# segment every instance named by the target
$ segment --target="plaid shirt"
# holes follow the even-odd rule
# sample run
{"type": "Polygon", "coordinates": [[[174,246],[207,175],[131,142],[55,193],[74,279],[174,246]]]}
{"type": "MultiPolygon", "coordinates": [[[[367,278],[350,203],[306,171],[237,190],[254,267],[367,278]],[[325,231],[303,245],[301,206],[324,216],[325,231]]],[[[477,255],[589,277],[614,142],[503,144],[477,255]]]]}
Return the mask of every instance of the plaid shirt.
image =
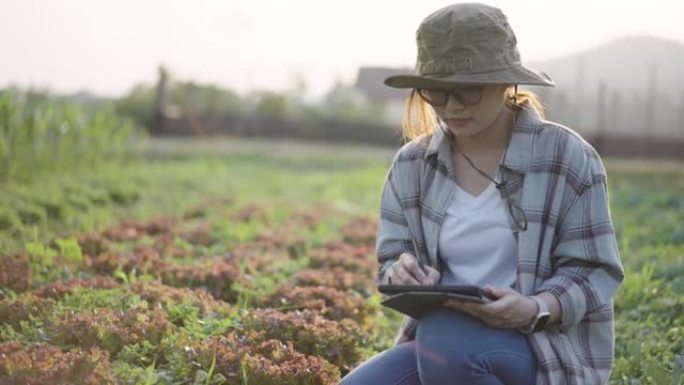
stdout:
{"type": "MultiPolygon", "coordinates": [[[[554,295],[560,303],[560,322],[547,326],[543,331],[528,335],[528,340],[538,360],[536,385],[579,385],[604,384],[608,382],[614,354],[613,297],[624,276],[609,210],[606,174],[599,156],[589,144],[571,129],[543,120],[532,109],[522,109],[514,127],[504,160],[499,169],[513,200],[522,207],[528,220],[528,229],[515,234],[518,241],[518,254],[516,290],[524,295],[533,295],[545,291],[554,295]]],[[[378,282],[387,283],[387,269],[404,251],[414,255],[413,238],[421,261],[441,271],[441,263],[438,257],[438,235],[454,192],[455,182],[449,143],[438,128],[431,134],[421,136],[406,144],[397,152],[386,178],[382,194],[376,252],[380,264],[378,282]]],[[[396,344],[414,339],[417,321],[407,316],[395,340],[396,344]]]]}

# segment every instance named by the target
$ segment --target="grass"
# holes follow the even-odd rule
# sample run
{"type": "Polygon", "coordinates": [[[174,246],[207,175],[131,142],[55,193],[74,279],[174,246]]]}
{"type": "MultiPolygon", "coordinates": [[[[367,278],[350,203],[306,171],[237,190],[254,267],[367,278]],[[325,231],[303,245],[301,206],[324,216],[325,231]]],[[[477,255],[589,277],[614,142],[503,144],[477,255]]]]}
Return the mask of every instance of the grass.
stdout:
{"type": "MultiPolygon", "coordinates": [[[[251,240],[265,227],[279,231],[298,208],[312,207],[318,203],[331,204],[344,218],[329,217],[305,233],[309,243],[318,244],[334,237],[339,227],[351,215],[377,215],[380,192],[393,153],[392,149],[266,140],[185,140],[165,139],[151,141],[148,146],[122,164],[98,166],[94,171],[79,170],[53,175],[44,172],[26,180],[0,186],[0,229],[0,255],[31,247],[33,255],[42,255],[46,264],[55,256],[40,248],[58,235],[64,239],[53,246],[76,263],[80,256],[68,239],[70,233],[109,227],[124,219],[147,219],[160,216],[178,218],[200,204],[217,209],[208,218],[220,239],[217,245],[202,249],[180,240],[176,245],[206,257],[237,243],[251,240]],[[218,208],[228,203],[231,213],[255,203],[266,208],[266,223],[235,223],[226,220],[226,213],[218,208]]],[[[681,163],[641,160],[606,159],[611,209],[627,278],[616,295],[616,358],[611,384],[670,384],[681,375],[684,352],[684,167],[681,163]]],[[[273,271],[256,280],[257,286],[271,290],[309,261],[303,260],[271,264],[273,271]]],[[[388,346],[399,319],[392,314],[385,314],[376,320],[383,333],[372,345],[378,350],[388,346]]],[[[140,370],[121,365],[121,371],[134,370],[127,375],[150,379],[155,368],[153,360],[140,370]]],[[[256,289],[242,290],[239,299],[246,303],[259,296],[256,289]]],[[[216,359],[209,356],[208,361],[206,382],[210,381],[216,359]]],[[[129,272],[119,272],[118,276],[133,281],[137,278],[129,272]]],[[[135,246],[121,243],[121,251],[128,252],[135,246]]],[[[378,296],[367,299],[378,309],[378,296]]],[[[177,264],[191,263],[192,259],[178,258],[177,264]]],[[[377,350],[368,349],[367,356],[377,350]]]]}

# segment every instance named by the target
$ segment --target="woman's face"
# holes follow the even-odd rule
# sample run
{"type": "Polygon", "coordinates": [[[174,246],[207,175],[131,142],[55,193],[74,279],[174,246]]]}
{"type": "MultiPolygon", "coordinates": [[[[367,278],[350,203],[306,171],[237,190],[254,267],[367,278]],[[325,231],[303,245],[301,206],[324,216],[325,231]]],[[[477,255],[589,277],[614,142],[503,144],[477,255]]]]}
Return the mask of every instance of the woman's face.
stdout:
{"type": "Polygon", "coordinates": [[[501,114],[505,106],[507,85],[487,85],[485,86],[468,86],[457,88],[452,88],[452,90],[460,91],[460,101],[452,95],[448,96],[446,105],[432,107],[437,115],[447,126],[452,133],[457,137],[475,137],[486,131],[501,114]],[[468,105],[476,101],[477,91],[480,93],[480,101],[473,105],[468,105]]]}

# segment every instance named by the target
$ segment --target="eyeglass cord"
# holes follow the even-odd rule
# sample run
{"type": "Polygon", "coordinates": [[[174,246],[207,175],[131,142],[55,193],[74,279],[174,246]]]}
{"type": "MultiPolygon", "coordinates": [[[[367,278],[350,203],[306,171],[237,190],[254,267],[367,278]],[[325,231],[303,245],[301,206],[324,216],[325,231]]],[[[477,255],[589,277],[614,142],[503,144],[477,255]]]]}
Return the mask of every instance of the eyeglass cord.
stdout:
{"type": "MultiPolygon", "coordinates": [[[[484,177],[494,183],[495,187],[504,194],[511,215],[515,222],[516,226],[520,228],[523,231],[527,230],[527,220],[523,210],[511,200],[506,188],[506,180],[502,179],[501,183],[497,181],[475,165],[473,161],[462,151],[458,148],[458,144],[452,137],[451,132],[446,132],[442,124],[439,124],[440,128],[443,132],[449,142],[454,145],[454,148],[463,155],[466,160],[470,165],[474,169],[484,177]],[[519,210],[523,216],[522,224],[517,220],[513,211],[515,209],[519,210]]],[[[508,148],[507,144],[501,164],[505,163],[508,148]]],[[[513,122],[516,122],[517,111],[514,110],[513,118],[513,122]]],[[[509,134],[507,143],[509,142],[512,135],[512,128],[509,134]]]]}
{"type": "MultiPolygon", "coordinates": [[[[502,186],[505,185],[506,181],[497,182],[497,181],[485,172],[476,166],[472,160],[460,149],[457,142],[453,138],[451,133],[444,130],[443,124],[439,124],[440,128],[449,141],[458,151],[466,160],[471,167],[484,177],[489,180],[494,184],[497,189],[501,189],[502,186]]],[[[513,121],[515,122],[516,118],[516,114],[514,110],[513,115],[513,121]]],[[[507,145],[506,147],[503,158],[505,162],[505,158],[507,151],[507,145]]],[[[509,133],[509,141],[510,139],[510,135],[513,133],[509,133]]]]}

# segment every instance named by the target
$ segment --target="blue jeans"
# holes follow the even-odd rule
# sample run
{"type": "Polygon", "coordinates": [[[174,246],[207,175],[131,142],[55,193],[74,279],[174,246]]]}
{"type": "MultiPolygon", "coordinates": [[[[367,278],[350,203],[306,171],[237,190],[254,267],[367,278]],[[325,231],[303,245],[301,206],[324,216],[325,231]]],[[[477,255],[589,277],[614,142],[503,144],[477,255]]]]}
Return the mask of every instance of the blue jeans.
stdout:
{"type": "Polygon", "coordinates": [[[490,327],[474,317],[456,310],[443,308],[431,311],[421,318],[415,340],[394,346],[376,355],[356,368],[341,380],[341,385],[524,385],[533,385],[535,382],[537,362],[525,336],[515,329],[499,329],[490,327]]]}

